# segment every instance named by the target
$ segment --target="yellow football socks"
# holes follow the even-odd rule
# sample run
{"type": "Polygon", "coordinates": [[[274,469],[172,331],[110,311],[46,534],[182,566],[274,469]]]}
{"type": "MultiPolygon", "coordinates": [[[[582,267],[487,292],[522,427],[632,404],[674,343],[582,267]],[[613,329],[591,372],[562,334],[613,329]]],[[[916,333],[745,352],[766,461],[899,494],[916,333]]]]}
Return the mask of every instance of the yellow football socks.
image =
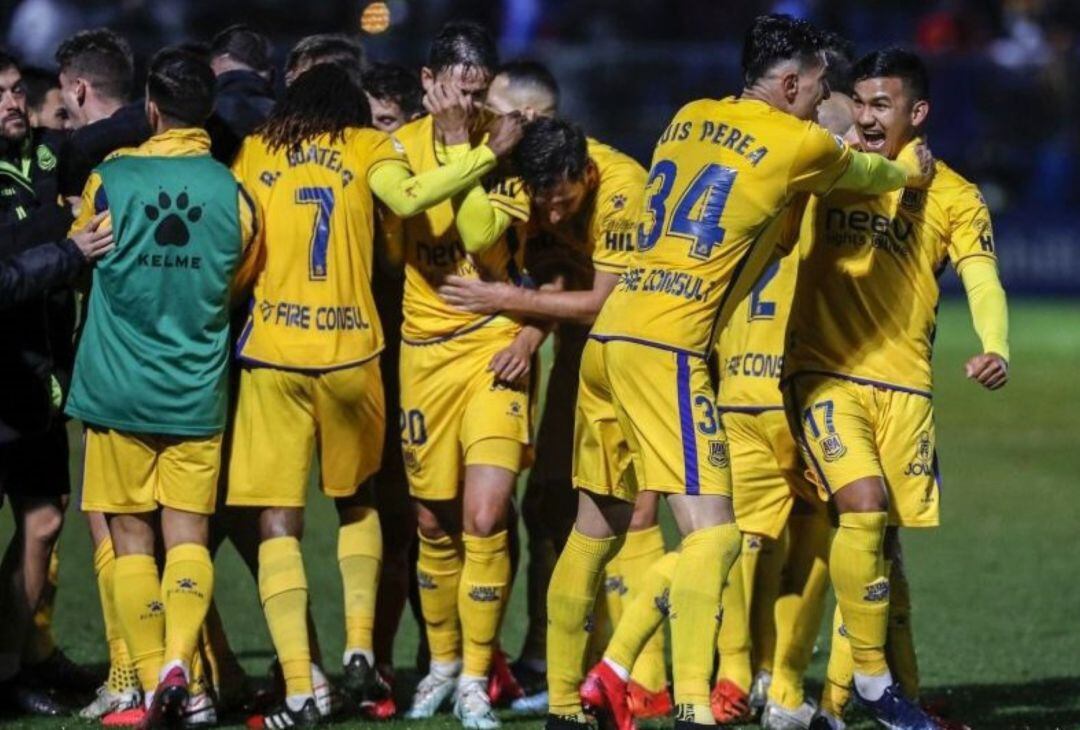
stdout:
{"type": "Polygon", "coordinates": [[[745,594],[745,577],[747,573],[742,567],[742,562],[752,556],[756,557],[756,550],[740,553],[729,573],[723,591],[722,601],[721,624],[717,634],[716,645],[719,661],[717,680],[728,680],[745,692],[749,692],[752,679],[752,673],[750,649],[750,631],[745,594]]]}
{"type": "Polygon", "coordinates": [[[510,556],[507,530],[496,534],[486,537],[463,534],[464,560],[458,594],[458,613],[460,618],[463,653],[462,677],[487,678],[492,656],[498,636],[503,607],[507,597],[510,574],[510,556]]]}
{"type": "MultiPolygon", "coordinates": [[[[636,667],[638,659],[656,634],[662,635],[662,624],[668,610],[671,582],[678,559],[678,552],[670,552],[661,557],[647,570],[636,591],[634,599],[627,604],[622,617],[607,647],[604,657],[622,667],[636,667]]],[[[659,688],[648,687],[652,692],[662,688],[662,684],[659,688]]]]}
{"type": "Polygon", "coordinates": [[[723,583],[740,552],[741,534],[734,523],[695,530],[684,537],[671,587],[671,624],[675,704],[709,708],[711,685],[711,672],[723,583]]]}
{"type": "Polygon", "coordinates": [[[368,509],[359,521],[340,526],[337,553],[343,588],[345,629],[345,648],[346,664],[353,652],[362,653],[373,666],[373,631],[377,590],[382,558],[382,538],[378,513],[373,509],[368,509]]]}
{"type": "Polygon", "coordinates": [[[919,673],[911,621],[911,604],[910,587],[901,561],[887,561],[890,565],[890,595],[888,629],[886,647],[888,665],[894,677],[899,683],[903,694],[910,699],[917,700],[919,696],[919,673]]]}
{"type": "Polygon", "coordinates": [[[429,539],[420,533],[417,572],[421,606],[432,661],[443,663],[457,662],[461,657],[461,631],[458,614],[458,589],[463,567],[463,547],[460,541],[447,536],[429,539]]]}
{"type": "Polygon", "coordinates": [[[787,709],[797,709],[804,701],[803,678],[811,660],[823,615],[828,584],[827,554],[831,528],[824,513],[792,515],[788,522],[789,546],[780,594],[775,604],[776,648],[772,679],[769,689],[769,699],[787,709]]]}
{"type": "MultiPolygon", "coordinates": [[[[772,673],[776,646],[775,606],[779,593],[783,567],[787,551],[787,534],[785,530],[777,540],[761,536],[756,569],[752,575],[744,574],[751,640],[751,662],[754,672],[762,671],[772,673]]],[[[755,536],[747,535],[744,539],[743,551],[747,549],[747,541],[755,536]]]]}
{"type": "Polygon", "coordinates": [[[205,546],[193,543],[184,543],[175,546],[167,552],[162,578],[162,593],[165,609],[165,664],[177,661],[190,668],[191,657],[195,652],[201,631],[213,594],[213,563],[208,550],[205,546]]]}
{"type": "Polygon", "coordinates": [[[592,613],[599,591],[605,565],[619,550],[622,540],[617,537],[598,539],[585,536],[574,528],[555,566],[547,597],[547,608],[549,623],[547,635],[547,655],[549,698],[549,711],[556,716],[576,715],[582,712],[579,691],[584,672],[584,659],[592,627],[592,613]]]}
{"type": "Polygon", "coordinates": [[[847,513],[839,515],[839,527],[834,538],[830,554],[830,574],[850,644],[855,673],[869,677],[880,676],[889,673],[884,650],[888,625],[889,583],[884,563],[883,545],[888,516],[886,512],[869,513],[847,513]]]}
{"type": "Polygon", "coordinates": [[[284,675],[287,697],[305,697],[314,695],[311,669],[311,655],[307,625],[308,590],[299,541],[292,537],[280,537],[262,541],[259,550],[259,591],[270,634],[284,675]]]}
{"type": "Polygon", "coordinates": [[[853,665],[850,646],[839,605],[834,612],[831,639],[830,653],[827,666],[825,687],[823,687],[820,705],[822,710],[827,712],[836,718],[842,718],[850,698],[853,675],[852,670],[853,665]]]}
{"type": "MultiPolygon", "coordinates": [[[[617,557],[625,591],[621,601],[621,613],[618,619],[613,619],[616,632],[627,616],[630,607],[644,588],[650,568],[665,557],[665,546],[662,532],[658,524],[649,528],[628,532],[623,545],[617,557]]],[[[631,679],[639,685],[652,692],[659,692],[667,686],[666,663],[664,653],[664,631],[654,631],[632,666],[631,679]]],[[[657,611],[651,610],[652,615],[657,615],[657,611]]]]}
{"type": "Polygon", "coordinates": [[[110,691],[117,693],[139,688],[140,684],[137,673],[130,659],[120,626],[113,590],[113,586],[116,562],[111,538],[105,538],[94,551],[94,570],[97,580],[106,640],[109,652],[109,673],[106,682],[110,691]]]}
{"type": "Polygon", "coordinates": [[[46,661],[57,649],[52,629],[52,625],[59,574],[58,544],[51,552],[47,576],[37,608],[33,616],[31,634],[23,650],[22,660],[24,665],[31,665],[46,661]]]}
{"type": "Polygon", "coordinates": [[[123,586],[122,591],[117,591],[116,611],[121,631],[143,688],[148,695],[156,689],[163,663],[165,632],[165,614],[157,565],[152,555],[135,554],[117,557],[115,561],[114,582],[116,586],[123,586]]]}

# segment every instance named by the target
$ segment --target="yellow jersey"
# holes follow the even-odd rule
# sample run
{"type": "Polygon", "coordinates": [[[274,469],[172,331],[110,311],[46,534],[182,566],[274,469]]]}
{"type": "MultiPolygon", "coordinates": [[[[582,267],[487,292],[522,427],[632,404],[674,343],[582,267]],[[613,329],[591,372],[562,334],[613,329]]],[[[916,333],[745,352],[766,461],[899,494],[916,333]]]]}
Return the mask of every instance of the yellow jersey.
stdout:
{"type": "Polygon", "coordinates": [[[594,324],[592,336],[600,340],[623,339],[707,357],[717,334],[775,257],[783,211],[799,193],[826,193],[849,167],[853,154],[842,142],[815,123],[800,120],[759,101],[729,97],[722,100],[703,99],[688,104],[677,113],[657,143],[647,183],[645,208],[635,251],[627,268],[594,324]]]}
{"type": "MultiPolygon", "coordinates": [[[[769,265],[716,339],[715,351],[719,370],[718,405],[722,410],[754,413],[766,410],[782,410],[783,400],[779,386],[782,373],[786,335],[799,261],[798,253],[791,252],[769,265]]],[[[792,203],[784,214],[779,235],[781,247],[788,248],[811,235],[812,228],[807,206],[810,196],[805,195],[792,203]]]]}
{"type": "Polygon", "coordinates": [[[626,269],[633,251],[644,200],[644,191],[647,174],[644,168],[632,158],[607,145],[590,138],[587,142],[588,156],[596,166],[599,176],[598,185],[585,203],[581,212],[557,227],[542,226],[533,220],[517,225],[527,238],[525,262],[528,272],[540,281],[550,281],[556,276],[562,276],[567,290],[586,290],[592,288],[595,270],[620,275],[626,269]]]}
{"type": "Polygon", "coordinates": [[[784,373],[817,372],[846,376],[854,380],[929,395],[932,387],[931,357],[939,295],[938,277],[949,260],[955,265],[972,256],[997,260],[988,209],[977,187],[937,160],[932,181],[926,189],[910,188],[872,197],[838,190],[817,200],[812,210],[814,233],[803,253],[793,302],[784,373]]]}
{"type": "MultiPolygon", "coordinates": [[[[518,323],[500,315],[484,315],[465,312],[446,303],[438,296],[437,288],[448,275],[499,281],[519,279],[523,266],[523,247],[512,250],[510,237],[506,236],[480,254],[467,254],[455,224],[458,197],[433,206],[420,214],[404,220],[388,233],[401,238],[392,245],[400,250],[405,266],[402,337],[416,344],[454,336],[482,327],[493,327],[502,331],[521,328],[518,323]]],[[[392,135],[417,174],[436,168],[445,161],[442,145],[436,144],[433,117],[426,116],[397,129],[392,135]]]]}
{"type": "Polygon", "coordinates": [[[330,370],[361,363],[377,355],[383,347],[383,335],[371,289],[375,203],[368,181],[369,174],[383,164],[407,164],[387,134],[373,129],[349,128],[339,140],[324,134],[306,141],[302,145],[271,151],[260,136],[247,137],[233,165],[235,174],[254,195],[264,221],[265,262],[254,286],[252,312],[236,346],[241,360],[287,369],[330,370]]]}

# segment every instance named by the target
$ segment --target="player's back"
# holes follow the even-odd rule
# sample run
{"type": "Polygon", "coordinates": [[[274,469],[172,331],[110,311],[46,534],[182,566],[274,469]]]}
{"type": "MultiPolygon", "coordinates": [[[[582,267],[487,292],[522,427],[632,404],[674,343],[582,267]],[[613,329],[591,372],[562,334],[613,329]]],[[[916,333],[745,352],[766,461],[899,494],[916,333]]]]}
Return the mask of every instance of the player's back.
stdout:
{"type": "Polygon", "coordinates": [[[402,160],[387,134],[369,129],[348,128],[339,139],[323,134],[293,146],[273,149],[260,137],[249,137],[233,167],[255,195],[262,213],[266,252],[265,265],[255,285],[253,311],[238,347],[242,358],[255,363],[319,370],[346,366],[368,360],[382,350],[383,337],[371,290],[373,259],[374,205],[367,174],[379,164],[402,160]]]}
{"type": "Polygon", "coordinates": [[[646,191],[645,213],[632,263],[604,307],[592,331],[595,338],[636,340],[706,356],[714,337],[774,257],[783,210],[798,193],[825,190],[846,170],[850,153],[825,129],[780,111],[760,101],[729,97],[722,100],[697,100],[677,112],[656,146],[646,191]]]}

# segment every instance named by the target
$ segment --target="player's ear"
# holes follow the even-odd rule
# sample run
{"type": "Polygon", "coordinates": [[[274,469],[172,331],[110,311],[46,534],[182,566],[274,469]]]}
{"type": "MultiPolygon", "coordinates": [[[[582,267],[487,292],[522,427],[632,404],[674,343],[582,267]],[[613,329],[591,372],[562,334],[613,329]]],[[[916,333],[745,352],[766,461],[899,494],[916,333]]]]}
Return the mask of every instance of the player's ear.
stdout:
{"type": "Polygon", "coordinates": [[[157,132],[160,114],[157,104],[147,95],[145,103],[145,111],[148,122],[151,129],[157,132]]]}
{"type": "Polygon", "coordinates": [[[918,127],[922,126],[926,120],[928,116],[930,106],[928,100],[918,100],[912,105],[911,116],[911,121],[913,126],[918,127]]]}
{"type": "Polygon", "coordinates": [[[781,87],[784,97],[788,104],[793,104],[799,93],[800,80],[800,76],[798,72],[793,70],[793,71],[783,74],[780,79],[781,87]]]}
{"type": "Polygon", "coordinates": [[[435,82],[435,74],[431,69],[425,66],[421,69],[420,76],[421,83],[425,91],[429,93],[435,82]]]}
{"type": "Polygon", "coordinates": [[[589,158],[585,169],[586,177],[585,177],[588,187],[591,189],[599,183],[599,171],[597,166],[593,160],[589,158]]]}

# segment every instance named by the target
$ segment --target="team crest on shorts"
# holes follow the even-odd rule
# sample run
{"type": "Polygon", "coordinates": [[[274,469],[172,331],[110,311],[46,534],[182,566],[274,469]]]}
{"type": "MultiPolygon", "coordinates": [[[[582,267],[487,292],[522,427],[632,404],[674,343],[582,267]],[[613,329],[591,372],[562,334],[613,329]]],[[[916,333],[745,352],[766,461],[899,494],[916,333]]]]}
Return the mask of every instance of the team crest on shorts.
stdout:
{"type": "Polygon", "coordinates": [[[415,475],[419,473],[421,466],[418,458],[415,449],[411,448],[404,448],[402,451],[404,464],[407,471],[411,474],[415,475]]]}
{"type": "Polygon", "coordinates": [[[512,401],[508,409],[507,414],[509,416],[517,418],[521,417],[524,409],[520,401],[512,401]]]}
{"type": "Polygon", "coordinates": [[[917,438],[915,457],[906,467],[904,474],[910,476],[920,476],[931,475],[933,468],[933,445],[928,431],[922,431],[917,438]]]}
{"type": "Polygon", "coordinates": [[[842,442],[838,433],[833,432],[825,435],[819,442],[825,461],[830,462],[835,461],[845,455],[846,449],[842,442]]]}
{"type": "Polygon", "coordinates": [[[890,591],[889,580],[881,580],[866,586],[866,591],[863,599],[868,602],[882,602],[888,600],[890,591]]]}
{"type": "Polygon", "coordinates": [[[708,461],[711,466],[718,468],[725,468],[729,466],[729,455],[727,442],[722,440],[713,440],[709,442],[709,450],[708,461]]]}

